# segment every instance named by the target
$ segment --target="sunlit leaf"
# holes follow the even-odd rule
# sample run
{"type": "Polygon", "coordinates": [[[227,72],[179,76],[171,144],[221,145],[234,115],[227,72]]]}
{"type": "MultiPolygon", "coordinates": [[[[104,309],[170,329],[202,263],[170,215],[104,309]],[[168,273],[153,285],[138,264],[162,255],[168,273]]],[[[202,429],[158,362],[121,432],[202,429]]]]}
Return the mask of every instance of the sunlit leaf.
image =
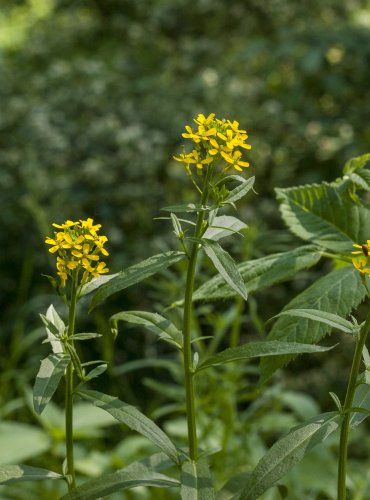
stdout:
{"type": "Polygon", "coordinates": [[[45,469],[23,465],[4,465],[0,467],[0,484],[9,484],[14,482],[25,481],[30,481],[52,479],[62,479],[64,478],[61,474],[45,469]]]}
{"type": "Polygon", "coordinates": [[[48,403],[56,390],[61,379],[64,374],[67,367],[71,360],[70,356],[67,354],[50,354],[49,356],[41,361],[41,365],[35,381],[33,393],[34,408],[37,414],[40,414],[48,403]]]}
{"type": "Polygon", "coordinates": [[[311,319],[315,321],[321,322],[346,333],[351,334],[357,333],[358,328],[352,323],[339,316],[336,314],[318,310],[314,309],[289,309],[282,312],[275,316],[276,317],[284,316],[285,315],[290,316],[294,316],[304,318],[311,319]]]}
{"type": "Polygon", "coordinates": [[[215,494],[210,473],[209,468],[206,462],[200,459],[198,462],[188,461],[183,463],[181,478],[181,500],[215,500],[215,494]]]}

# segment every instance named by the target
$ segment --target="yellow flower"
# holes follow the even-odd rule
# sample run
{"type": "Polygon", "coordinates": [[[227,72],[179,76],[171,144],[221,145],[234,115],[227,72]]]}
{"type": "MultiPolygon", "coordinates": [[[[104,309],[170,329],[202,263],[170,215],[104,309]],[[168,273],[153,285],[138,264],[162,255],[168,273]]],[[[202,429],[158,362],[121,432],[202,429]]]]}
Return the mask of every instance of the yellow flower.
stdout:
{"type": "Polygon", "coordinates": [[[96,233],[101,229],[101,224],[94,224],[93,219],[89,218],[86,220],[81,220],[76,222],[68,220],[63,224],[53,224],[54,227],[62,230],[54,232],[54,237],[46,237],[45,243],[52,246],[49,250],[50,253],[57,253],[57,273],[61,281],[61,286],[65,287],[68,277],[72,277],[73,272],[79,274],[80,270],[84,272],[80,283],[85,283],[91,279],[109,271],[104,262],[99,262],[100,258],[99,253],[105,256],[109,255],[104,245],[109,239],[105,236],[100,236],[96,233]],[[90,266],[92,262],[96,263],[95,267],[90,266]]]}
{"type": "Polygon", "coordinates": [[[361,250],[351,251],[355,255],[352,259],[352,262],[355,268],[361,273],[370,275],[370,267],[367,267],[369,260],[369,252],[370,240],[367,240],[366,244],[359,245],[357,244],[353,244],[354,248],[358,248],[361,250]]]}
{"type": "Polygon", "coordinates": [[[230,155],[223,151],[221,153],[222,157],[226,160],[227,163],[233,166],[236,170],[241,171],[242,171],[242,168],[250,167],[248,162],[241,161],[241,158],[242,154],[240,151],[236,150],[230,155]]]}

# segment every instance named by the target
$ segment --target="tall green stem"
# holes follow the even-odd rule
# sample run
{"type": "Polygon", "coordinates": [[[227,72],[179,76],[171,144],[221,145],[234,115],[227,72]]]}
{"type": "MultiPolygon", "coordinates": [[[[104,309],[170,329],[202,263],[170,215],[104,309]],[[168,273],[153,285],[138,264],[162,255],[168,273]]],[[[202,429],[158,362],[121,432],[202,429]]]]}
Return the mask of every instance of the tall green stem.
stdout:
{"type": "MultiPolygon", "coordinates": [[[[66,471],[70,478],[68,482],[69,489],[70,491],[76,487],[74,464],[73,433],[73,393],[74,389],[73,378],[73,364],[71,361],[66,369],[65,380],[66,385],[65,396],[65,422],[66,444],[66,465],[67,463],[66,471]]],[[[74,271],[72,282],[71,298],[69,307],[68,342],[73,345],[73,340],[69,340],[75,331],[76,305],[77,303],[78,273],[74,271]]]]}
{"type": "MultiPolygon", "coordinates": [[[[184,302],[183,331],[183,355],[186,397],[186,407],[188,431],[189,454],[191,460],[197,461],[198,453],[196,425],[195,408],[194,373],[193,364],[191,342],[191,332],[192,310],[193,312],[192,301],[196,265],[199,246],[198,242],[194,242],[191,248],[188,265],[187,272],[184,302]]],[[[199,239],[203,233],[204,211],[198,213],[194,237],[199,239]]],[[[208,169],[201,200],[202,205],[206,204],[208,200],[208,185],[210,173],[208,169]]]]}
{"type": "Polygon", "coordinates": [[[338,500],[346,500],[346,482],[347,460],[348,439],[351,414],[351,410],[357,384],[357,379],[362,357],[362,352],[370,327],[370,306],[369,308],[366,320],[361,330],[357,341],[350,374],[344,405],[343,407],[344,415],[341,427],[338,469],[338,500]]]}

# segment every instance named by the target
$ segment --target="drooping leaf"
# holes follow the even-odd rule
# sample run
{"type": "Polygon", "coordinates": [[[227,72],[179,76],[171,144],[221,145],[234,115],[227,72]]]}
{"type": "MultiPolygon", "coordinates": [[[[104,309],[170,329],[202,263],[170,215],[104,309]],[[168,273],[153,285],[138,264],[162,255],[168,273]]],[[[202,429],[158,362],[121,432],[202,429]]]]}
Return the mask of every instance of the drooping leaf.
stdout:
{"type": "Polygon", "coordinates": [[[138,432],[146,437],[163,451],[170,458],[176,463],[180,463],[179,453],[170,439],[155,423],[143,414],[136,408],[123,402],[117,398],[96,391],[88,390],[83,391],[79,391],[79,395],[92,403],[96,406],[110,413],[114,418],[128,426],[129,428],[138,432]]]}
{"type": "Polygon", "coordinates": [[[204,238],[213,240],[217,241],[224,237],[231,235],[238,232],[242,229],[247,227],[245,223],[234,217],[230,216],[223,215],[214,218],[210,227],[208,227],[203,236],[204,238]]]}
{"type": "MultiPolygon", "coordinates": [[[[299,271],[310,267],[316,264],[322,256],[315,246],[304,246],[297,249],[283,253],[274,254],[261,258],[252,260],[238,265],[237,267],[245,283],[247,289],[249,293],[263,289],[288,279],[293,276],[299,271]]],[[[236,292],[218,275],[208,281],[193,293],[193,301],[207,301],[227,298],[235,296],[236,292]]]]}
{"type": "Polygon", "coordinates": [[[91,302],[91,310],[108,297],[122,290],[142,281],[147,278],[184,258],[185,254],[184,252],[171,251],[169,252],[158,254],[130,267],[119,273],[108,282],[99,287],[91,302]]]}
{"type": "Polygon", "coordinates": [[[49,356],[41,361],[41,365],[35,381],[33,393],[34,408],[37,414],[41,414],[41,413],[50,400],[58,386],[60,380],[64,374],[67,367],[71,360],[70,356],[67,354],[50,354],[49,356]]]}
{"type": "Polygon", "coordinates": [[[0,466],[0,484],[9,484],[14,482],[25,481],[30,481],[50,479],[63,479],[62,475],[52,471],[46,469],[34,467],[29,466],[20,464],[21,465],[6,465],[0,466]]]}
{"type": "Polygon", "coordinates": [[[140,463],[134,463],[123,469],[110,474],[104,475],[98,478],[87,481],[62,497],[61,500],[91,500],[103,498],[117,491],[140,486],[160,487],[164,488],[169,487],[178,487],[180,483],[178,480],[157,472],[140,463]]]}
{"type": "Polygon", "coordinates": [[[289,309],[282,312],[275,316],[276,317],[284,316],[285,315],[311,319],[315,321],[321,322],[339,330],[349,334],[353,334],[357,333],[358,328],[354,324],[335,314],[324,311],[317,310],[313,309],[289,309]]]}
{"type": "MultiPolygon", "coordinates": [[[[365,410],[370,412],[370,386],[367,384],[359,384],[356,389],[354,399],[352,405],[353,408],[357,408],[365,410]]],[[[351,414],[350,421],[350,427],[352,428],[358,425],[370,415],[366,413],[355,412],[351,414]]]]}
{"type": "Polygon", "coordinates": [[[296,354],[320,352],[324,352],[333,348],[331,347],[325,347],[309,344],[303,344],[291,342],[286,342],[276,341],[271,341],[252,342],[233,348],[228,348],[206,359],[200,363],[196,371],[202,370],[211,366],[215,366],[228,363],[235,361],[255,358],[260,357],[273,356],[285,354],[296,354]]]}
{"type": "Polygon", "coordinates": [[[241,492],[234,497],[240,500],[255,500],[261,496],[266,490],[275,484],[281,478],[307,454],[313,447],[322,442],[333,432],[339,427],[340,417],[337,412],[331,412],[320,415],[293,429],[286,435],[276,442],[262,458],[247,479],[246,483],[242,486],[241,492]]]}
{"type": "MultiPolygon", "coordinates": [[[[367,294],[366,289],[362,284],[357,270],[352,266],[347,266],[333,271],[318,280],[296,297],[286,306],[285,310],[306,308],[310,308],[328,312],[344,317],[348,316],[353,309],[357,307],[367,294]]],[[[303,318],[299,322],[293,316],[281,316],[274,324],[268,336],[269,340],[291,341],[312,344],[316,344],[329,333],[331,329],[329,325],[312,320],[303,318]]],[[[274,372],[288,363],[293,358],[290,356],[278,356],[261,360],[261,382],[267,381],[274,372]]]]}
{"type": "Polygon", "coordinates": [[[289,229],[296,235],[306,241],[312,242],[330,250],[349,253],[353,243],[365,241],[367,237],[367,229],[370,212],[368,208],[353,202],[347,192],[334,184],[323,183],[319,185],[310,185],[276,190],[282,216],[289,229]]]}
{"type": "Polygon", "coordinates": [[[159,336],[159,338],[177,346],[178,348],[182,348],[183,341],[182,334],[171,321],[158,314],[144,311],[122,311],[112,316],[110,320],[114,323],[120,320],[134,324],[143,326],[152,332],[159,336]]]}
{"type": "Polygon", "coordinates": [[[212,483],[212,481],[208,465],[204,460],[199,460],[198,462],[188,461],[183,463],[182,467],[181,482],[181,500],[215,500],[215,492],[212,483]]]}
{"type": "Polygon", "coordinates": [[[247,300],[248,294],[242,277],[234,261],[228,253],[215,241],[207,239],[203,239],[204,248],[205,252],[210,259],[221,276],[229,286],[246,300],[247,300]]]}

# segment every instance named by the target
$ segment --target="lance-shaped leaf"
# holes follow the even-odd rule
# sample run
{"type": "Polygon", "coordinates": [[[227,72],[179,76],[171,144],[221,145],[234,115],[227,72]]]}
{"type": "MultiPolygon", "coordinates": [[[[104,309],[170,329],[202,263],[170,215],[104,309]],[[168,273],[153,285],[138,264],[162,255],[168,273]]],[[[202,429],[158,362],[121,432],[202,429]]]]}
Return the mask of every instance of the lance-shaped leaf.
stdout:
{"type": "MultiPolygon", "coordinates": [[[[322,278],[318,280],[296,297],[286,306],[285,310],[307,308],[317,309],[345,317],[349,315],[353,309],[357,307],[367,294],[366,289],[362,284],[357,270],[350,265],[331,272],[322,278]]],[[[330,332],[332,326],[303,317],[299,322],[293,316],[281,316],[274,324],[268,336],[269,340],[291,341],[312,344],[316,344],[330,332]]],[[[261,381],[265,382],[277,369],[283,367],[291,360],[293,356],[277,356],[273,358],[266,358],[261,360],[261,381]]]]}
{"type": "Polygon", "coordinates": [[[158,254],[130,267],[119,273],[116,276],[106,283],[99,287],[92,300],[91,305],[91,310],[111,295],[140,282],[158,272],[166,268],[184,258],[184,252],[171,251],[166,253],[158,254]]]}
{"type": "Polygon", "coordinates": [[[167,206],[160,209],[163,211],[178,213],[194,213],[209,211],[213,210],[214,208],[210,206],[192,203],[187,203],[189,204],[182,204],[170,206],[167,206]]]}
{"type": "Polygon", "coordinates": [[[359,204],[354,204],[345,190],[344,184],[340,190],[340,185],[323,183],[319,185],[310,185],[276,190],[282,216],[289,229],[296,235],[304,240],[312,242],[331,250],[347,253],[351,251],[352,243],[366,241],[368,222],[370,214],[369,209],[359,204]]]}
{"type": "Polygon", "coordinates": [[[244,179],[243,177],[235,175],[236,176],[230,176],[230,178],[233,178],[241,182],[240,183],[240,184],[230,192],[229,196],[224,200],[224,202],[231,203],[233,203],[244,197],[252,188],[255,180],[255,177],[247,178],[249,179],[244,179]]]}
{"type": "MultiPolygon", "coordinates": [[[[290,278],[295,275],[298,271],[311,267],[317,263],[321,257],[321,254],[316,247],[309,245],[283,253],[277,253],[261,258],[252,260],[238,265],[237,267],[244,281],[246,287],[249,293],[267,288],[290,278]]],[[[227,298],[235,296],[236,292],[218,275],[208,281],[193,293],[193,301],[207,301],[227,298]]]]}
{"type": "Polygon", "coordinates": [[[96,391],[86,390],[84,391],[79,391],[79,395],[85,399],[91,402],[96,406],[110,413],[115,419],[148,438],[153,443],[157,446],[170,458],[176,463],[180,463],[179,453],[170,439],[154,422],[143,414],[135,407],[123,402],[117,398],[96,391]]]}
{"type": "Polygon", "coordinates": [[[314,309],[290,309],[281,312],[274,317],[287,316],[293,316],[310,319],[326,324],[332,327],[349,334],[354,334],[358,333],[359,327],[341,317],[336,314],[331,313],[314,309]]]}
{"type": "Polygon", "coordinates": [[[97,277],[86,283],[82,286],[80,292],[79,296],[84,296],[98,289],[99,287],[108,282],[112,279],[119,275],[119,273],[116,273],[112,274],[108,274],[97,277]]]}
{"type": "Polygon", "coordinates": [[[66,368],[70,362],[71,358],[68,354],[50,354],[49,356],[41,361],[41,365],[35,381],[33,393],[34,408],[37,414],[41,414],[41,413],[50,400],[58,386],[60,380],[64,374],[66,368]]]}
{"type": "Polygon", "coordinates": [[[211,366],[215,366],[241,360],[250,359],[260,357],[273,356],[287,354],[294,354],[294,355],[306,353],[324,352],[333,348],[331,347],[322,347],[317,345],[296,343],[292,342],[270,341],[263,341],[259,342],[252,342],[233,348],[228,348],[206,359],[198,365],[196,372],[202,370],[211,366]]]}
{"type": "Polygon", "coordinates": [[[234,233],[238,233],[241,229],[246,229],[247,225],[235,217],[223,215],[214,218],[210,227],[208,227],[203,236],[204,238],[213,240],[217,241],[224,237],[231,235],[234,233]]]}
{"type": "Polygon", "coordinates": [[[0,466],[0,484],[8,484],[21,481],[30,481],[52,479],[64,479],[64,476],[55,472],[46,469],[34,467],[29,466],[20,464],[21,465],[4,465],[0,466]]]}
{"type": "Polygon", "coordinates": [[[355,427],[368,417],[370,412],[370,386],[367,384],[360,384],[356,389],[353,402],[352,407],[359,410],[365,410],[362,412],[358,411],[351,414],[350,421],[350,426],[355,427]]]}
{"type": "Polygon", "coordinates": [[[183,339],[182,334],[171,321],[158,314],[144,311],[122,311],[112,316],[110,320],[114,325],[120,320],[134,324],[143,326],[155,334],[159,336],[159,338],[172,344],[175,344],[178,348],[182,349],[183,339]]]}
{"type": "Polygon", "coordinates": [[[249,476],[240,493],[235,496],[238,500],[255,500],[261,496],[266,490],[275,484],[280,479],[304,457],[313,447],[322,442],[333,432],[339,427],[340,417],[337,412],[330,412],[316,417],[302,425],[293,429],[285,436],[278,440],[262,458],[249,476]]]}
{"type": "Polygon", "coordinates": [[[221,276],[229,286],[246,300],[247,300],[248,294],[242,277],[233,259],[217,242],[207,239],[202,239],[202,244],[203,242],[205,252],[210,259],[221,276]]]}
{"type": "Polygon", "coordinates": [[[204,460],[199,460],[198,462],[188,461],[182,465],[181,484],[181,500],[215,500],[215,492],[212,483],[212,481],[208,465],[204,460]]]}
{"type": "Polygon", "coordinates": [[[87,481],[62,497],[61,500],[91,500],[103,498],[117,491],[140,486],[160,487],[164,488],[169,487],[178,487],[180,483],[178,480],[157,472],[140,463],[134,463],[124,469],[118,471],[110,474],[104,475],[98,478],[87,481]]]}
{"type": "Polygon", "coordinates": [[[54,353],[63,353],[63,347],[61,341],[57,337],[63,336],[65,329],[65,325],[63,321],[58,314],[53,305],[50,305],[47,311],[45,316],[40,315],[46,327],[47,336],[49,341],[51,342],[51,346],[54,353]]]}

